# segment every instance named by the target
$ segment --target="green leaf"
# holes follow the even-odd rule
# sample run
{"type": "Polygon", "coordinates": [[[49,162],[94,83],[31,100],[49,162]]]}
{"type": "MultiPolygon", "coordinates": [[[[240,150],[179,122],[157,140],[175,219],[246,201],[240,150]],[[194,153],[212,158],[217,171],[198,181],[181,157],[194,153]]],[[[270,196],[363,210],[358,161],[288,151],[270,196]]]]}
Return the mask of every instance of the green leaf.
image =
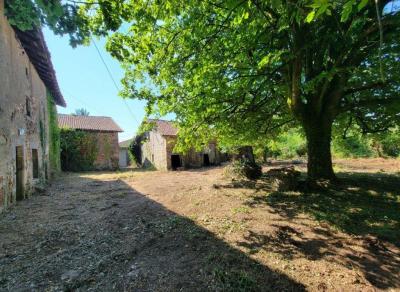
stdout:
{"type": "Polygon", "coordinates": [[[316,14],[315,10],[313,10],[307,15],[306,20],[307,24],[308,23],[312,22],[315,16],[315,12],[316,14]]]}
{"type": "Polygon", "coordinates": [[[358,11],[362,10],[368,3],[370,1],[366,0],[360,0],[362,1],[358,4],[357,9],[358,7],[358,11]]]}

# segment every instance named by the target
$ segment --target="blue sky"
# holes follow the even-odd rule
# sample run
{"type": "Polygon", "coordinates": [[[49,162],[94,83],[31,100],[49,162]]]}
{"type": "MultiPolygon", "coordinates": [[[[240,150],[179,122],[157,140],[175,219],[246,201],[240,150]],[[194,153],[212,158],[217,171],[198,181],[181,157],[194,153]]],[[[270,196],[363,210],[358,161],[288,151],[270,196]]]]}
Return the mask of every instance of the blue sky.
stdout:
{"type": "MultiPolygon", "coordinates": [[[[138,127],[138,122],[141,122],[144,116],[144,110],[145,102],[136,100],[127,99],[125,104],[122,98],[118,96],[118,91],[115,87],[93,44],[89,46],[80,46],[74,49],[70,46],[68,37],[63,37],[55,36],[49,29],[44,29],[45,38],[52,57],[52,61],[56,72],[59,85],[67,104],[66,108],[58,107],[58,112],[68,114],[72,113],[79,108],[86,108],[90,113],[90,115],[109,116],[125,131],[119,134],[119,140],[122,141],[131,138],[135,133],[138,127]]],[[[123,76],[123,71],[116,60],[109,55],[104,48],[104,40],[94,40],[117,83],[120,87],[120,81],[123,76]]]]}

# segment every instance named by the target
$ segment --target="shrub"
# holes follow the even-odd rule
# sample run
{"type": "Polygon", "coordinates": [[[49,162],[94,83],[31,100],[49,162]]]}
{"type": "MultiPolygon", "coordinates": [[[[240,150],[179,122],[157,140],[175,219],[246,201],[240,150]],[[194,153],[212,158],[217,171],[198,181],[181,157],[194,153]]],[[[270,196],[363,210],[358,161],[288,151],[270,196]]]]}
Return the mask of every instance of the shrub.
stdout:
{"type": "Polygon", "coordinates": [[[235,160],[232,164],[232,169],[233,173],[239,176],[244,177],[248,179],[254,180],[259,178],[262,174],[262,171],[261,166],[247,158],[243,158],[245,159],[241,159],[235,160]]]}
{"type": "Polygon", "coordinates": [[[371,141],[367,137],[360,134],[354,134],[354,135],[347,137],[344,140],[342,137],[334,139],[333,144],[332,151],[335,157],[340,157],[346,158],[349,157],[371,157],[375,155],[375,154],[371,146],[371,141]]]}
{"type": "Polygon", "coordinates": [[[96,140],[92,135],[83,131],[78,130],[66,129],[61,129],[60,134],[61,156],[61,166],[63,171],[85,171],[94,169],[94,163],[98,152],[96,140]]]}
{"type": "Polygon", "coordinates": [[[274,140],[269,142],[267,147],[268,149],[268,155],[272,157],[277,157],[285,159],[290,159],[295,157],[302,156],[306,155],[307,151],[306,141],[304,137],[299,129],[291,129],[286,132],[281,134],[274,140]]]}
{"type": "Polygon", "coordinates": [[[135,161],[136,165],[141,165],[142,157],[141,148],[142,144],[144,141],[144,135],[137,135],[131,143],[128,149],[129,155],[131,160],[134,161],[135,161]]]}
{"type": "Polygon", "coordinates": [[[400,155],[400,134],[398,133],[392,132],[385,135],[385,136],[380,142],[382,146],[383,153],[388,156],[393,157],[399,157],[400,155]]]}

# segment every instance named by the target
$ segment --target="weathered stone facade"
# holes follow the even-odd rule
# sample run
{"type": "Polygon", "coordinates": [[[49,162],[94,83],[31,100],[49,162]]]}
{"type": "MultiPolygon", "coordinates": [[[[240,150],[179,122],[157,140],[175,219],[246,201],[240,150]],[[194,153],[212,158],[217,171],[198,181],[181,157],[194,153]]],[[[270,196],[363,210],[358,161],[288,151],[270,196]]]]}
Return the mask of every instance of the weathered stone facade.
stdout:
{"type": "MultiPolygon", "coordinates": [[[[186,153],[178,153],[174,151],[177,139],[177,135],[163,135],[162,131],[160,131],[156,126],[153,130],[149,131],[144,134],[144,141],[141,147],[141,164],[145,166],[153,166],[159,170],[173,170],[181,167],[186,168],[195,168],[212,165],[217,165],[226,160],[226,155],[222,154],[218,149],[215,142],[211,142],[201,151],[197,151],[192,149],[186,153]]],[[[168,123],[167,121],[162,121],[163,124],[168,123]]]]}
{"type": "Polygon", "coordinates": [[[0,124],[0,212],[18,200],[28,197],[31,193],[35,185],[46,181],[50,174],[49,151],[49,117],[48,110],[47,89],[23,48],[15,33],[4,15],[4,1],[0,0],[0,124]],[[17,164],[17,153],[21,155],[17,164]]]}
{"type": "Polygon", "coordinates": [[[93,132],[91,133],[96,141],[98,149],[98,154],[94,163],[95,169],[100,170],[114,170],[119,168],[119,154],[118,133],[116,132],[93,132]]]}

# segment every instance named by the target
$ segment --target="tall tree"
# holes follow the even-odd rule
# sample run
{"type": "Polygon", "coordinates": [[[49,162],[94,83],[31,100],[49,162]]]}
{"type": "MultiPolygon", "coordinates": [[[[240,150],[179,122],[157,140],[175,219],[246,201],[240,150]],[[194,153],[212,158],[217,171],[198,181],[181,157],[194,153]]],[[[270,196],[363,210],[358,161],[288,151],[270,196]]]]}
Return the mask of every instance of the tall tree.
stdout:
{"type": "Polygon", "coordinates": [[[263,0],[211,0],[201,1],[159,0],[104,0],[82,5],[79,11],[87,26],[83,31],[89,30],[100,35],[110,32],[107,48],[112,55],[120,61],[125,71],[123,96],[148,100],[148,114],[175,112],[184,138],[180,144],[201,144],[215,134],[225,146],[256,143],[275,131],[280,131],[297,123],[303,127],[307,139],[308,157],[308,175],[310,180],[334,178],[330,148],[332,127],[357,123],[364,132],[379,132],[399,123],[400,49],[398,41],[400,22],[396,1],[368,0],[263,0]]]}
{"type": "Polygon", "coordinates": [[[179,1],[175,0],[151,1],[126,1],[117,8],[127,14],[120,14],[132,25],[125,31],[111,34],[106,48],[120,61],[126,70],[123,95],[147,100],[149,113],[176,113],[186,142],[203,142],[214,132],[225,144],[250,143],[289,123],[300,123],[306,134],[308,149],[308,175],[310,180],[334,178],[330,147],[333,122],[350,119],[359,124],[364,131],[381,131],[399,122],[400,50],[398,41],[400,26],[398,9],[391,9],[395,3],[388,1],[278,1],[241,0],[218,1],[179,1]]]}

